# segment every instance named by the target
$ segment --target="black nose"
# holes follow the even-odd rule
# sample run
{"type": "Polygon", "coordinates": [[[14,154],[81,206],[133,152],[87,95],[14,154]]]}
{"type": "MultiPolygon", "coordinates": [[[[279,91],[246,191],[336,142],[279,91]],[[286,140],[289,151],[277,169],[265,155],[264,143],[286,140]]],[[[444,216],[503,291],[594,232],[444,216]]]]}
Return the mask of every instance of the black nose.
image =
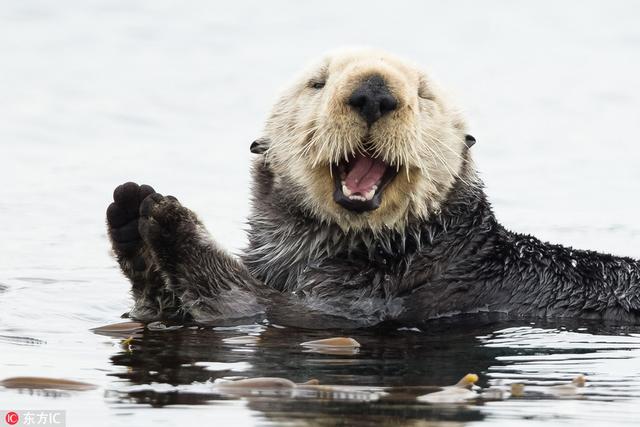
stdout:
{"type": "Polygon", "coordinates": [[[381,76],[376,75],[368,77],[358,88],[356,88],[346,102],[355,109],[366,121],[370,125],[386,114],[396,109],[398,104],[397,100],[392,94],[381,76]]]}

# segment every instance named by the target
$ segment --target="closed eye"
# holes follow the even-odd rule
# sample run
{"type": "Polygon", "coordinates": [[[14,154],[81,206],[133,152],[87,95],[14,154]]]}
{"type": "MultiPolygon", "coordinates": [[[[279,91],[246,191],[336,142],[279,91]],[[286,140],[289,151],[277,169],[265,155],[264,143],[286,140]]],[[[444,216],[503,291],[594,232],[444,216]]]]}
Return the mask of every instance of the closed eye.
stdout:
{"type": "Polygon", "coordinates": [[[313,80],[309,82],[309,86],[314,89],[318,90],[323,88],[325,86],[326,82],[323,80],[313,80]]]}
{"type": "Polygon", "coordinates": [[[418,90],[418,97],[426,100],[430,100],[433,101],[434,99],[434,95],[427,90],[422,88],[418,90]]]}
{"type": "Polygon", "coordinates": [[[427,82],[423,79],[421,77],[418,87],[418,97],[424,99],[434,101],[434,94],[429,90],[427,82]]]}

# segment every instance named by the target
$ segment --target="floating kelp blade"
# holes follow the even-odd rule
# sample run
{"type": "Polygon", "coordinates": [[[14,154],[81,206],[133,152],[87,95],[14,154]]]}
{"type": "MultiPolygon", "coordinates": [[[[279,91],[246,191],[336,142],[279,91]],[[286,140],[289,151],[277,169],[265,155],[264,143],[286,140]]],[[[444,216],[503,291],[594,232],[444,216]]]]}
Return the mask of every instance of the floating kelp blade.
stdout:
{"type": "Polygon", "coordinates": [[[215,389],[223,391],[252,390],[261,389],[292,389],[297,386],[295,383],[285,378],[273,377],[260,377],[256,378],[250,378],[238,380],[216,382],[214,385],[215,389]]]}
{"type": "Polygon", "coordinates": [[[240,345],[255,344],[259,342],[260,340],[260,336],[247,335],[246,336],[242,336],[232,337],[222,339],[222,341],[226,344],[235,344],[240,345]]]}
{"type": "Polygon", "coordinates": [[[92,390],[98,388],[97,386],[92,384],[78,381],[62,379],[41,377],[12,377],[0,381],[0,385],[7,388],[18,389],[35,389],[58,390],[83,391],[92,390]]]}
{"type": "Polygon", "coordinates": [[[123,322],[112,324],[90,329],[95,333],[102,335],[112,336],[116,337],[125,336],[129,336],[134,333],[140,332],[144,330],[145,326],[143,323],[130,321],[132,322],[123,322]]]}
{"type": "Polygon", "coordinates": [[[310,347],[342,348],[359,348],[360,346],[359,342],[352,338],[344,337],[336,337],[332,338],[310,341],[304,342],[300,344],[301,346],[310,347]]]}

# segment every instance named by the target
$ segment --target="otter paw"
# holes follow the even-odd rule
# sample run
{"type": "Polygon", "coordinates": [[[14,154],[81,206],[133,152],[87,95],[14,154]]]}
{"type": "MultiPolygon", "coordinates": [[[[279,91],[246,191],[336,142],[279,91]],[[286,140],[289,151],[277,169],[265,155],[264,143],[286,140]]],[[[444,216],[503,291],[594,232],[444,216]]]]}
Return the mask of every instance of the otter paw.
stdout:
{"type": "Polygon", "coordinates": [[[185,207],[173,196],[163,196],[158,193],[153,193],[144,199],[140,206],[138,230],[143,240],[160,256],[177,257],[179,253],[179,247],[192,239],[195,235],[199,226],[199,221],[194,213],[185,207]]]}
{"type": "Polygon", "coordinates": [[[107,218],[108,232],[111,239],[114,250],[119,257],[133,257],[142,246],[143,242],[138,230],[139,216],[139,208],[142,201],[149,195],[156,192],[151,186],[145,185],[139,185],[132,182],[128,182],[119,186],[114,190],[113,197],[114,202],[110,204],[107,210],[107,218]]]}

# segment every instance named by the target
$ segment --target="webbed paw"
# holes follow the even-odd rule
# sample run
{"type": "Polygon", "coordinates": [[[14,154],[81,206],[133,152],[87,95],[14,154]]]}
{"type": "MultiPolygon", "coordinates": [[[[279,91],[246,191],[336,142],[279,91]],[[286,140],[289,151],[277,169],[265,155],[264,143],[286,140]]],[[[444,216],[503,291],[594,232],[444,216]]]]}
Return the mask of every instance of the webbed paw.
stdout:
{"type": "Polygon", "coordinates": [[[165,263],[175,264],[191,245],[198,232],[202,227],[197,217],[192,211],[185,207],[173,196],[163,196],[158,193],[152,193],[140,204],[138,230],[144,242],[150,246],[157,258],[165,263]]]}
{"type": "Polygon", "coordinates": [[[154,189],[150,186],[146,185],[139,185],[132,182],[128,182],[119,186],[114,190],[113,197],[114,202],[110,204],[107,210],[107,219],[108,231],[112,244],[113,249],[119,259],[127,259],[137,271],[145,268],[145,263],[140,253],[144,243],[138,229],[139,227],[139,212],[142,201],[148,196],[155,193],[154,189]]]}

